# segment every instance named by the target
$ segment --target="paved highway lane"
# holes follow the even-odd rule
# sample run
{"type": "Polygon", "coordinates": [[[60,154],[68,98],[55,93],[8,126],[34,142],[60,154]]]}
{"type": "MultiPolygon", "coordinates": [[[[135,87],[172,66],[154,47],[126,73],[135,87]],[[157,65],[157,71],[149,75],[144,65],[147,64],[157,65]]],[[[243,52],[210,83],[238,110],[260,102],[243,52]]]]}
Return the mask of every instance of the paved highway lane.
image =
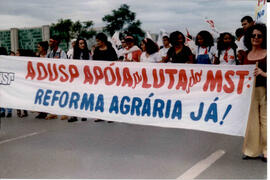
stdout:
{"type": "Polygon", "coordinates": [[[96,123],[90,119],[85,122],[70,123],[58,119],[54,120],[45,120],[33,119],[36,114],[30,113],[29,117],[21,119],[16,117],[11,118],[2,118],[2,127],[0,135],[0,178],[66,178],[83,178],[106,179],[110,178],[117,179],[182,179],[190,178],[201,179],[266,179],[267,175],[267,165],[260,160],[241,160],[241,151],[243,138],[232,136],[189,130],[134,125],[123,123],[108,123],[104,122],[96,123]]]}

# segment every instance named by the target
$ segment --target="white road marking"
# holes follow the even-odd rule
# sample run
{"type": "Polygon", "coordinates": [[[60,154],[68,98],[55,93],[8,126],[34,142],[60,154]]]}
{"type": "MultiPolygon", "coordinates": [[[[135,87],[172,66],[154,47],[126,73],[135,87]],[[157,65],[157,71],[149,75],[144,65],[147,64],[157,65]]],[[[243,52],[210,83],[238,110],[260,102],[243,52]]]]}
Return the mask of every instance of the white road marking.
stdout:
{"type": "Polygon", "coordinates": [[[192,167],[180,176],[177,179],[177,180],[182,179],[193,179],[197,177],[198,176],[209,167],[216,161],[222,157],[225,153],[225,151],[223,150],[219,150],[213,153],[205,159],[202,160],[197,163],[192,167]]]}
{"type": "Polygon", "coordinates": [[[28,137],[29,137],[40,134],[46,132],[44,131],[40,132],[36,132],[24,135],[9,139],[1,141],[0,140],[0,145],[6,143],[21,139],[28,137]]]}

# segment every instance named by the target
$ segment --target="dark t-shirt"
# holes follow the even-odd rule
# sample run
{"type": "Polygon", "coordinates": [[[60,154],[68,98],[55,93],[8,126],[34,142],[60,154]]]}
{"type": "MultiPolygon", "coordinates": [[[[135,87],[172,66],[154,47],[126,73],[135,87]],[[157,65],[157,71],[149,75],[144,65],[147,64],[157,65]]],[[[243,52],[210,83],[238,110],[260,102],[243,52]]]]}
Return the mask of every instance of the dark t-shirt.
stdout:
{"type": "Polygon", "coordinates": [[[185,46],[184,46],[182,50],[178,53],[176,54],[174,47],[172,47],[168,50],[167,55],[169,59],[170,62],[175,63],[187,63],[185,62],[189,61],[189,56],[193,55],[192,54],[192,53],[189,47],[185,46]]]}
{"type": "Polygon", "coordinates": [[[100,60],[109,61],[113,61],[118,59],[117,55],[113,47],[109,46],[107,46],[107,50],[102,51],[98,49],[100,48],[97,47],[97,49],[96,47],[94,51],[93,60],[100,60]]]}
{"type": "MultiPolygon", "coordinates": [[[[247,55],[244,60],[244,63],[242,64],[256,64],[256,62],[258,62],[258,66],[261,70],[262,68],[262,71],[267,72],[267,60],[266,56],[265,58],[254,61],[252,61],[248,60],[247,55]]],[[[266,77],[264,77],[260,75],[259,74],[256,78],[256,87],[262,86],[266,87],[267,83],[267,81],[266,77]]]]}

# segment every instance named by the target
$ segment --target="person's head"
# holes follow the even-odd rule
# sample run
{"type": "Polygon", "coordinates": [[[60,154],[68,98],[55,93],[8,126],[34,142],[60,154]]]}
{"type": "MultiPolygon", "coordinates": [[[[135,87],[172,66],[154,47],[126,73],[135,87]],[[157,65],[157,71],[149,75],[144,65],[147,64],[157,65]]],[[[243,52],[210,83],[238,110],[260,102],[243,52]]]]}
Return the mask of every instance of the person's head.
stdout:
{"type": "Polygon", "coordinates": [[[23,49],[17,49],[15,56],[21,56],[22,53],[23,55],[23,49]]]}
{"type": "Polygon", "coordinates": [[[15,52],[11,51],[9,53],[10,56],[15,56],[15,52]]]}
{"type": "Polygon", "coordinates": [[[61,41],[59,37],[60,36],[52,36],[49,41],[49,45],[51,49],[52,47],[52,49],[58,47],[61,41]]]}
{"type": "Polygon", "coordinates": [[[104,33],[99,33],[96,35],[96,39],[97,47],[106,46],[107,42],[108,42],[107,37],[104,33]]]}
{"type": "Polygon", "coordinates": [[[0,55],[7,55],[7,51],[5,47],[0,47],[0,55]]]}
{"type": "Polygon", "coordinates": [[[198,46],[203,46],[207,47],[215,45],[214,44],[214,40],[212,35],[207,31],[203,30],[204,31],[200,31],[197,35],[196,37],[195,44],[198,46]]]}
{"type": "Polygon", "coordinates": [[[86,40],[82,38],[79,37],[76,41],[74,48],[73,60],[74,59],[80,59],[81,57],[81,53],[83,53],[83,54],[82,58],[86,60],[90,59],[89,58],[89,51],[86,40]]]}
{"type": "Polygon", "coordinates": [[[244,35],[244,29],[242,28],[238,28],[235,32],[235,34],[238,40],[244,35]]]}
{"type": "Polygon", "coordinates": [[[141,46],[142,50],[146,52],[147,54],[151,54],[150,55],[155,53],[158,52],[159,49],[157,44],[152,40],[148,38],[146,38],[141,41],[141,46]]]}
{"type": "Polygon", "coordinates": [[[131,36],[126,36],[125,39],[126,44],[128,49],[129,49],[134,46],[135,42],[135,39],[131,36]]]}
{"type": "Polygon", "coordinates": [[[235,43],[235,37],[231,34],[227,32],[223,33],[221,33],[219,39],[218,37],[217,48],[220,50],[224,50],[230,47],[234,49],[238,48],[237,47],[235,43]]]}
{"type": "Polygon", "coordinates": [[[170,43],[169,37],[165,35],[164,37],[163,35],[163,39],[162,37],[164,47],[168,47],[170,43]]]}
{"type": "Polygon", "coordinates": [[[88,49],[86,40],[82,38],[78,38],[75,43],[74,49],[75,47],[81,50],[88,49]]]}
{"type": "Polygon", "coordinates": [[[253,46],[256,46],[261,48],[266,49],[267,45],[266,40],[267,42],[267,30],[265,24],[260,24],[258,23],[249,28],[245,35],[244,42],[244,43],[248,50],[251,50],[253,46]]]}
{"type": "Polygon", "coordinates": [[[125,48],[127,46],[125,40],[123,39],[122,38],[121,43],[122,48],[125,48]]]}
{"type": "Polygon", "coordinates": [[[253,21],[252,17],[248,16],[244,16],[241,20],[241,24],[245,32],[249,27],[252,27],[250,26],[254,25],[254,21],[253,21]]]}
{"type": "Polygon", "coordinates": [[[71,48],[74,48],[76,43],[77,39],[72,39],[71,42],[71,48]]]}
{"type": "Polygon", "coordinates": [[[43,52],[47,52],[48,48],[48,42],[46,41],[42,41],[37,44],[37,49],[39,53],[43,52]]]}
{"type": "Polygon", "coordinates": [[[33,50],[27,49],[19,49],[16,51],[16,55],[14,56],[22,56],[31,57],[35,57],[36,55],[33,50]]]}
{"type": "Polygon", "coordinates": [[[185,41],[185,36],[183,35],[184,34],[178,31],[175,31],[171,33],[170,36],[170,42],[172,46],[184,45],[185,41]]]}

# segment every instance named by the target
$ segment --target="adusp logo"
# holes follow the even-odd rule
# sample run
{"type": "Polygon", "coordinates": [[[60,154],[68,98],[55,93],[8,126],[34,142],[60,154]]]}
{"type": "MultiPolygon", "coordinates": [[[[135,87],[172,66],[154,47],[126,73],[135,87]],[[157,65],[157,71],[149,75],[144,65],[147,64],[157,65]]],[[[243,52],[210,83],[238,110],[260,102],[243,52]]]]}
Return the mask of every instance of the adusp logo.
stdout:
{"type": "Polygon", "coordinates": [[[10,85],[12,80],[13,82],[15,79],[15,73],[9,72],[0,72],[0,85],[10,85]]]}

